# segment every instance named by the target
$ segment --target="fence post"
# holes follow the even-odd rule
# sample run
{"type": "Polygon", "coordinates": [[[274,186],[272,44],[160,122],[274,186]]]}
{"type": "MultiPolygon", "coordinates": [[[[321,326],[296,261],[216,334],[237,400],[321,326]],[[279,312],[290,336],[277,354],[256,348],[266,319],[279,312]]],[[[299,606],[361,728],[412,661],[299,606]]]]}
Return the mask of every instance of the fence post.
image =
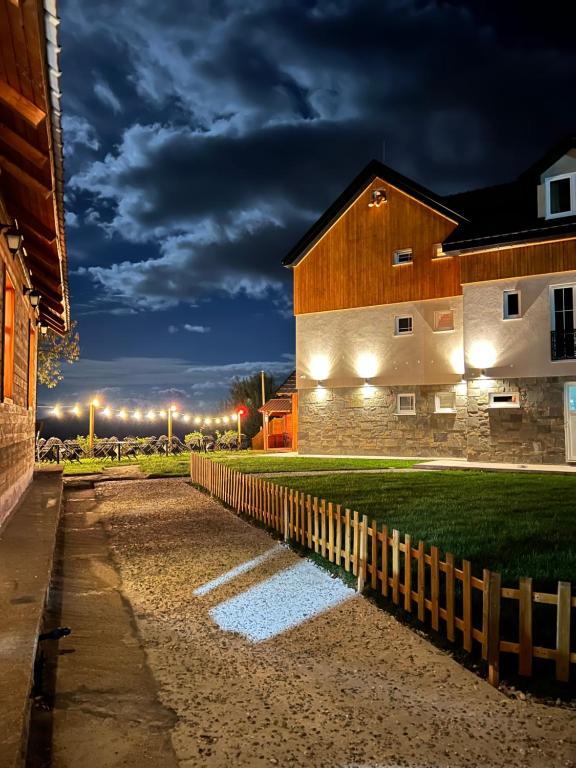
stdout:
{"type": "Polygon", "coordinates": [[[501,574],[488,571],[488,581],[487,600],[488,604],[487,641],[488,682],[497,688],[499,682],[500,633],[501,584],[501,574]]]}
{"type": "Polygon", "coordinates": [[[439,605],[440,595],[439,562],[439,551],[437,546],[431,546],[430,552],[431,556],[431,625],[433,630],[438,631],[439,629],[439,605]]]}
{"type": "Polygon", "coordinates": [[[527,577],[519,579],[519,674],[523,676],[531,676],[532,672],[532,659],[533,655],[532,638],[532,602],[533,598],[532,589],[532,579],[527,577]]]}
{"type": "Polygon", "coordinates": [[[562,682],[568,682],[570,674],[570,631],[571,609],[571,586],[570,582],[560,581],[558,584],[558,593],[557,622],[556,679],[562,682]]]}
{"type": "Polygon", "coordinates": [[[284,519],[284,541],[288,543],[289,537],[289,522],[288,499],[288,488],[282,488],[283,503],[284,519]]]}
{"type": "Polygon", "coordinates": [[[399,589],[400,567],[399,530],[393,529],[392,534],[392,596],[394,604],[399,604],[399,589]]]}
{"type": "Polygon", "coordinates": [[[356,536],[359,532],[359,547],[358,556],[359,560],[358,567],[358,572],[357,591],[361,594],[364,589],[366,577],[367,555],[367,545],[368,519],[367,515],[363,515],[361,524],[360,525],[360,530],[356,529],[356,536]]]}
{"type": "Polygon", "coordinates": [[[463,594],[463,646],[466,651],[471,652],[473,645],[473,628],[472,605],[472,580],[471,563],[466,560],[462,560],[463,580],[462,584],[463,594]]]}
{"type": "Polygon", "coordinates": [[[411,562],[411,537],[409,534],[405,534],[404,539],[405,552],[404,553],[404,599],[404,608],[407,612],[411,612],[412,603],[411,588],[412,583],[411,562]]]}
{"type": "Polygon", "coordinates": [[[446,602],[446,623],[447,637],[449,641],[455,641],[455,585],[454,562],[454,556],[450,553],[446,553],[446,602]]]}

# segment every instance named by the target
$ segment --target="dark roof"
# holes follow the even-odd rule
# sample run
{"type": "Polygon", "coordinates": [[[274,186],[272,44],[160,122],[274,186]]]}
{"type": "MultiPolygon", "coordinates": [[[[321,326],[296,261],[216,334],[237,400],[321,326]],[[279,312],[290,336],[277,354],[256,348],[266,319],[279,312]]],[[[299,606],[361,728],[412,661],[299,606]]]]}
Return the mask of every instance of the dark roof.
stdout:
{"type": "Polygon", "coordinates": [[[457,222],[463,221],[463,217],[454,210],[449,207],[441,197],[382,163],[376,160],[372,160],[349,185],[343,192],[311,227],[284,258],[282,264],[288,267],[293,266],[298,263],[317,242],[340,216],[366,188],[375,178],[379,178],[397,188],[440,213],[457,222]]]}
{"type": "Polygon", "coordinates": [[[276,414],[283,413],[292,413],[292,402],[291,398],[275,398],[267,401],[263,406],[258,409],[260,413],[276,414]]]}
{"type": "Polygon", "coordinates": [[[298,263],[330,227],[375,178],[380,178],[451,219],[457,222],[457,226],[443,243],[443,250],[448,253],[475,248],[482,248],[572,235],[576,234],[576,215],[551,220],[538,217],[536,188],[541,174],[557,160],[571,150],[576,148],[576,136],[569,136],[560,140],[535,163],[512,182],[446,196],[439,196],[374,159],[370,162],[299,241],[283,260],[283,266],[293,266],[298,263]]]}
{"type": "Polygon", "coordinates": [[[296,371],[294,370],[287,378],[277,389],[275,393],[275,397],[295,394],[297,392],[296,371]]]}

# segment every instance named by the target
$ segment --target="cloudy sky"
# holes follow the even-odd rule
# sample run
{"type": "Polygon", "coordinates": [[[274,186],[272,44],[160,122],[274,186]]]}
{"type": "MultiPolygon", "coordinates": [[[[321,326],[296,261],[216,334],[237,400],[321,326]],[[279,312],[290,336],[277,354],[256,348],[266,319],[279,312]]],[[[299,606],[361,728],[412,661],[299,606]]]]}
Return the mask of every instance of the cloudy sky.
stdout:
{"type": "Polygon", "coordinates": [[[66,380],[57,390],[40,392],[40,402],[84,400],[98,390],[113,404],[159,405],[176,398],[194,410],[216,408],[231,377],[264,369],[280,377],[291,370],[294,348],[290,273],[279,265],[284,254],[366,163],[375,156],[439,193],[448,193],[510,179],[536,159],[557,138],[576,129],[574,4],[551,1],[545,4],[444,0],[257,0],[121,0],[60,0],[67,181],[67,212],[72,311],[81,332],[82,360],[66,372],[66,380]]]}

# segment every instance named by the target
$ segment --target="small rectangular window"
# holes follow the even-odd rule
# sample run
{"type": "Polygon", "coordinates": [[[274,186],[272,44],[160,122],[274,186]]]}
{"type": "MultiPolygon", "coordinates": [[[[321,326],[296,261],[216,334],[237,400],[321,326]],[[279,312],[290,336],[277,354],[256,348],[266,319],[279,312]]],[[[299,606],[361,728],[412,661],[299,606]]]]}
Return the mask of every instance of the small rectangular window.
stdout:
{"type": "Polygon", "coordinates": [[[413,330],[413,316],[395,316],[395,335],[405,335],[412,334],[413,330]]]}
{"type": "Polygon", "coordinates": [[[434,331],[438,332],[454,330],[454,314],[453,310],[447,310],[443,311],[434,311],[434,331]]]}
{"type": "Polygon", "coordinates": [[[415,394],[412,393],[408,394],[397,394],[397,415],[415,415],[416,412],[415,407],[415,394]]]}
{"type": "Polygon", "coordinates": [[[435,413],[453,413],[456,409],[456,397],[454,392],[440,392],[435,395],[435,413]]]}
{"type": "Polygon", "coordinates": [[[513,291],[504,291],[503,296],[503,319],[512,319],[521,317],[520,300],[520,292],[515,290],[513,291]]]}
{"type": "Polygon", "coordinates": [[[5,274],[4,297],[3,334],[3,398],[11,399],[13,395],[14,363],[15,341],[15,291],[14,286],[7,272],[5,274]]]}
{"type": "Polygon", "coordinates": [[[576,173],[571,173],[550,178],[545,180],[546,200],[546,214],[547,218],[559,217],[569,215],[576,213],[576,173]]]}
{"type": "Polygon", "coordinates": [[[490,393],[489,398],[489,404],[490,408],[520,408],[519,395],[518,391],[512,393],[490,393]]]}
{"type": "Polygon", "coordinates": [[[412,263],[413,259],[413,253],[411,248],[405,249],[395,250],[394,253],[393,263],[396,265],[412,263]]]}

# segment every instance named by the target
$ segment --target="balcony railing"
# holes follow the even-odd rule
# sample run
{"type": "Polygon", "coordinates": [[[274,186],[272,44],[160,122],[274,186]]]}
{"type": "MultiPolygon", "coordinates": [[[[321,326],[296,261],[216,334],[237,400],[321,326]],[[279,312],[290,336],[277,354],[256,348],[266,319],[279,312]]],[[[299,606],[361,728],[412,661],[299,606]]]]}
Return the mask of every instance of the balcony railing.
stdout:
{"type": "Polygon", "coordinates": [[[570,331],[551,331],[551,352],[552,360],[567,360],[576,359],[576,330],[570,331]]]}

